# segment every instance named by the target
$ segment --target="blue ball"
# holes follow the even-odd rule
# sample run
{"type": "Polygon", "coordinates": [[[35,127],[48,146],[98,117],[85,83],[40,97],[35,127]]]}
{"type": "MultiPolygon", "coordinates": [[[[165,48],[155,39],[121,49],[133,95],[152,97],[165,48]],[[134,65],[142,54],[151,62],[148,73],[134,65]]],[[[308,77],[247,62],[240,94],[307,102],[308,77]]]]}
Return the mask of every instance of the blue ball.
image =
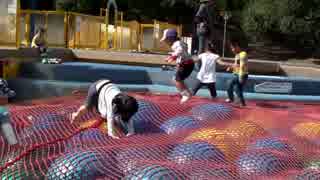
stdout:
{"type": "Polygon", "coordinates": [[[159,106],[151,102],[149,102],[144,100],[140,100],[138,101],[139,107],[138,112],[134,114],[134,116],[130,119],[134,122],[135,132],[138,133],[153,133],[160,132],[160,129],[158,125],[160,123],[161,115],[161,111],[159,106]]]}
{"type": "MultiPolygon", "coordinates": [[[[45,122],[43,122],[39,124],[34,124],[29,126],[25,128],[20,132],[18,136],[20,139],[22,141],[26,139],[28,139],[35,140],[40,138],[38,137],[42,137],[45,134],[50,134],[50,132],[52,133],[52,131],[61,130],[63,126],[58,124],[45,122]]],[[[63,137],[64,135],[59,133],[55,133],[48,136],[46,137],[48,138],[41,138],[41,140],[52,140],[58,137],[63,137]]],[[[38,142],[36,143],[41,143],[39,142],[38,142]]]]}
{"type": "Polygon", "coordinates": [[[166,157],[168,152],[168,147],[164,146],[163,147],[159,146],[151,146],[146,147],[134,147],[126,149],[122,149],[117,153],[116,160],[117,160],[119,169],[123,171],[124,174],[127,174],[137,167],[140,161],[149,160],[158,161],[165,160],[166,157]]]}
{"type": "Polygon", "coordinates": [[[74,140],[85,141],[98,141],[104,138],[105,137],[100,130],[100,129],[95,128],[91,128],[81,132],[73,137],[74,140]]]}
{"type": "Polygon", "coordinates": [[[248,146],[248,150],[252,150],[267,149],[276,150],[282,152],[294,152],[294,148],[291,145],[280,139],[274,138],[267,138],[265,139],[260,139],[248,146]]]}
{"type": "Polygon", "coordinates": [[[113,175],[115,176],[120,174],[120,173],[115,166],[114,161],[108,153],[100,151],[94,150],[90,150],[86,151],[81,149],[80,151],[68,153],[56,159],[50,166],[47,172],[47,176],[48,180],[57,180],[62,179],[60,180],[87,179],[95,179],[95,178],[113,175]]]}
{"type": "Polygon", "coordinates": [[[192,161],[207,161],[221,163],[221,162],[225,162],[225,155],[216,147],[206,142],[189,142],[191,143],[187,143],[181,144],[175,147],[171,153],[169,154],[168,159],[175,162],[179,164],[190,164],[194,162],[192,161]]]}
{"type": "Polygon", "coordinates": [[[69,121],[69,120],[66,115],[59,114],[55,113],[42,113],[44,114],[40,114],[32,116],[32,119],[29,120],[31,120],[33,124],[37,124],[50,123],[60,123],[64,122],[69,121]]]}
{"type": "Polygon", "coordinates": [[[231,107],[226,106],[222,104],[211,103],[209,104],[205,104],[196,106],[191,109],[191,110],[193,117],[201,121],[219,121],[228,120],[232,118],[232,115],[233,111],[231,107]]]}
{"type": "Polygon", "coordinates": [[[254,151],[252,152],[248,152],[240,156],[237,162],[238,169],[241,175],[245,176],[258,175],[272,175],[276,173],[278,173],[284,170],[286,166],[286,162],[281,159],[280,157],[275,154],[271,152],[259,151],[254,151]]]}
{"type": "Polygon", "coordinates": [[[190,179],[210,179],[229,180],[238,180],[239,178],[238,174],[237,174],[235,169],[227,166],[218,166],[214,167],[210,166],[204,166],[203,165],[196,167],[192,166],[191,168],[190,175],[190,179]]]}
{"type": "Polygon", "coordinates": [[[83,147],[88,145],[94,145],[94,143],[99,144],[97,143],[106,142],[107,138],[107,136],[103,134],[100,130],[101,129],[93,128],[92,129],[88,129],[72,137],[67,145],[67,149],[70,149],[83,147]]]}
{"type": "Polygon", "coordinates": [[[126,180],[167,180],[165,179],[175,180],[186,179],[187,177],[183,173],[176,171],[178,170],[170,169],[170,168],[159,165],[145,165],[136,169],[133,173],[129,175],[124,178],[126,180]]]}
{"type": "Polygon", "coordinates": [[[173,134],[179,131],[183,130],[194,129],[200,127],[200,126],[199,122],[195,121],[195,120],[193,117],[189,116],[179,116],[177,117],[171,118],[167,120],[167,121],[162,124],[160,128],[166,133],[169,134],[173,134]]]}
{"type": "Polygon", "coordinates": [[[318,170],[304,170],[304,171],[297,175],[294,179],[297,180],[319,180],[320,178],[320,171],[318,170]]]}

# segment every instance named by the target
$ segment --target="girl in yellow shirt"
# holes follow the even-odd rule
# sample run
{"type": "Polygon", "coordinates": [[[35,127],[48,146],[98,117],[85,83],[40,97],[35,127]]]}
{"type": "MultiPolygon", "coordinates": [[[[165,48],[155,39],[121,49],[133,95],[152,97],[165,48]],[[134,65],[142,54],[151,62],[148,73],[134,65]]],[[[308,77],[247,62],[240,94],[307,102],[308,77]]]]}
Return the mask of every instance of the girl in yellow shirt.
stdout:
{"type": "Polygon", "coordinates": [[[231,49],[232,51],[235,55],[235,61],[233,65],[232,66],[233,72],[233,76],[232,80],[229,81],[228,86],[228,91],[227,89],[228,95],[228,99],[225,101],[230,103],[234,101],[234,90],[237,95],[240,101],[240,106],[242,107],[246,106],[245,100],[243,94],[243,88],[248,78],[248,57],[246,52],[241,49],[239,41],[235,40],[232,40],[231,45],[231,49]]]}

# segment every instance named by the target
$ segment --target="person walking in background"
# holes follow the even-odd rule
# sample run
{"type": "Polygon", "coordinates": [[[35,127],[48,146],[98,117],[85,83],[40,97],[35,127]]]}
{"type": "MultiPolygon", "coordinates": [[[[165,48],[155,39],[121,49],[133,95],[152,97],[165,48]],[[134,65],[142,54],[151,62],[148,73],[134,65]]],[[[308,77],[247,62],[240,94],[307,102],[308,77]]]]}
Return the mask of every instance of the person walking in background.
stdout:
{"type": "Polygon", "coordinates": [[[211,34],[213,30],[212,31],[213,26],[213,22],[211,22],[211,15],[212,13],[209,7],[210,6],[215,2],[212,0],[200,0],[200,5],[198,10],[195,16],[195,19],[194,19],[196,26],[196,32],[198,40],[198,49],[197,53],[199,54],[203,53],[208,44],[210,35],[211,34]]]}

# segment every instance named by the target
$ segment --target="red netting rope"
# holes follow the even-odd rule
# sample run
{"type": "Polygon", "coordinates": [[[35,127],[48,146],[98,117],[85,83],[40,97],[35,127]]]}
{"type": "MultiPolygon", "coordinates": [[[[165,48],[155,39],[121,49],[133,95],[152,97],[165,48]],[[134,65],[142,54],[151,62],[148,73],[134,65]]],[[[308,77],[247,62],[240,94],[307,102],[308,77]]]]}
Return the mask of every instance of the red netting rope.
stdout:
{"type": "Polygon", "coordinates": [[[7,168],[28,155],[33,151],[39,148],[47,146],[51,144],[54,144],[63,141],[65,141],[86,130],[92,128],[98,128],[103,122],[103,120],[97,120],[99,121],[95,121],[95,123],[88,127],[83,127],[79,128],[73,133],[63,138],[57,139],[49,142],[38,144],[32,146],[28,149],[23,152],[18,156],[13,159],[12,161],[8,162],[5,163],[4,166],[0,167],[0,173],[7,168]]]}

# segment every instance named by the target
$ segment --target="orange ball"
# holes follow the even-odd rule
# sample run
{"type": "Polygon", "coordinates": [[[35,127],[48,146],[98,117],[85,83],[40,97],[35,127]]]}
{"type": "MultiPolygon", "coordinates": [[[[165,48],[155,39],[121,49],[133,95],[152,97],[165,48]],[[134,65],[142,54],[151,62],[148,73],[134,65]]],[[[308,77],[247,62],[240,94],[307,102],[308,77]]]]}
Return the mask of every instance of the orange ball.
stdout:
{"type": "Polygon", "coordinates": [[[315,140],[320,138],[320,123],[310,122],[306,122],[308,123],[300,123],[293,127],[292,130],[297,136],[305,138],[311,140],[315,140]]]}
{"type": "Polygon", "coordinates": [[[219,130],[211,128],[207,128],[195,132],[190,135],[184,140],[185,142],[196,141],[204,141],[214,145],[218,148],[223,152],[227,159],[231,161],[235,159],[239,153],[239,146],[237,146],[232,139],[228,136],[224,130],[219,130]]]}
{"type": "MultiPolygon", "coordinates": [[[[82,129],[85,128],[89,128],[93,126],[93,125],[99,121],[101,120],[98,119],[92,119],[88,120],[80,124],[80,128],[82,129]]],[[[103,133],[107,133],[107,122],[103,121],[101,125],[98,127],[101,131],[103,133]]]]}
{"type": "Polygon", "coordinates": [[[265,129],[258,125],[252,122],[248,121],[240,121],[242,122],[237,122],[230,125],[227,129],[227,133],[234,141],[234,142],[242,148],[246,148],[246,147],[251,140],[255,140],[268,134],[265,129]]]}

